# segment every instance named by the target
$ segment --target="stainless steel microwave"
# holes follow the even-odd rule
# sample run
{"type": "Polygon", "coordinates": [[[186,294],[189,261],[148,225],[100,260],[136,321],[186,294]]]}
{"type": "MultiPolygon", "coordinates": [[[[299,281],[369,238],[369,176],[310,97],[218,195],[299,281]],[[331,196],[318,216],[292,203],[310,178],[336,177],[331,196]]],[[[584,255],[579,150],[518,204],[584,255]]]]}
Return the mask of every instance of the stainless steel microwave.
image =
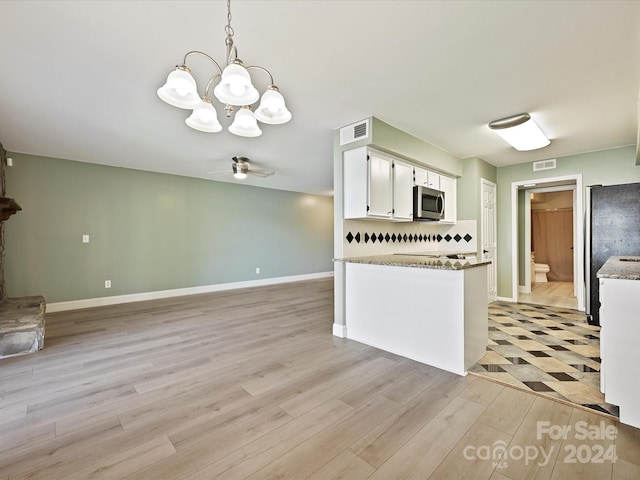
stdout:
{"type": "Polygon", "coordinates": [[[426,187],[422,186],[413,186],[413,219],[420,221],[437,221],[444,218],[445,206],[445,197],[444,192],[426,187]]]}

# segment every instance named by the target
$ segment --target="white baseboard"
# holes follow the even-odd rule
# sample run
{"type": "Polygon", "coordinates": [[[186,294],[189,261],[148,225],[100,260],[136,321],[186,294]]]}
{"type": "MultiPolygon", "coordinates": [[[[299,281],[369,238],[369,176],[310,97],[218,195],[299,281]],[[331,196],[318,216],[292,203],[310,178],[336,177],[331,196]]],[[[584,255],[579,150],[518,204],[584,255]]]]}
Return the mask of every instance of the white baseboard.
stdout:
{"type": "Polygon", "coordinates": [[[347,338],[347,327],[348,326],[335,323],[333,325],[333,335],[342,338],[347,338]]]}
{"type": "Polygon", "coordinates": [[[517,301],[513,298],[507,297],[502,297],[498,296],[495,300],[509,303],[514,303],[517,301]]]}
{"type": "Polygon", "coordinates": [[[518,289],[519,293],[530,294],[531,292],[531,288],[526,286],[519,286],[518,289]]]}
{"type": "Polygon", "coordinates": [[[269,278],[257,280],[208,285],[202,286],[132,294],[93,298],[70,301],[50,303],[46,305],[46,312],[50,313],[126,303],[167,298],[245,288],[255,287],[308,280],[332,277],[335,273],[331,271],[329,272],[323,272],[290,276],[269,278]]]}

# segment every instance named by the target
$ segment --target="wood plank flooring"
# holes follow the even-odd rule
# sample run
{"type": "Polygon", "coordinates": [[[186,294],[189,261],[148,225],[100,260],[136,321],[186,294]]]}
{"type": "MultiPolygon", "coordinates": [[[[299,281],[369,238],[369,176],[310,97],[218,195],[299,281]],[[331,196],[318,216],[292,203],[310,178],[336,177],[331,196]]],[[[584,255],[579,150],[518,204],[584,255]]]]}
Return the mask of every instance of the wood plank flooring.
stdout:
{"type": "Polygon", "coordinates": [[[405,479],[640,478],[640,430],[620,425],[612,420],[477,377],[461,377],[345,339],[332,337],[333,285],[331,278],[311,281],[59,313],[48,315],[45,349],[36,354],[0,360],[0,479],[245,479],[405,479]],[[613,427],[616,438],[576,439],[577,425],[613,427]],[[571,428],[566,438],[558,438],[540,430],[542,425],[571,428]],[[616,461],[596,459],[599,450],[617,453],[616,461]],[[538,453],[535,459],[518,456],[525,451],[538,453]],[[572,448],[582,456],[572,458],[572,448]]]}
{"type": "Polygon", "coordinates": [[[573,282],[539,282],[532,285],[531,293],[519,293],[518,298],[518,302],[574,309],[578,308],[577,298],[574,294],[574,286],[573,282]]]}

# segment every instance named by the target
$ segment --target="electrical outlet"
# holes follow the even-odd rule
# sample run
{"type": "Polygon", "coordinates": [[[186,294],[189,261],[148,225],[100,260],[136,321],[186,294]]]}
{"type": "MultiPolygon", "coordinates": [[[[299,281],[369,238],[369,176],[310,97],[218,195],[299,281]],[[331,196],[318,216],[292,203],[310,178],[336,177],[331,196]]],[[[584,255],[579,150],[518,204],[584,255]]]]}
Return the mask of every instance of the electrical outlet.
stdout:
{"type": "Polygon", "coordinates": [[[260,274],[260,267],[256,267],[256,274],[260,274]]]}
{"type": "Polygon", "coordinates": [[[88,243],[90,242],[90,238],[88,234],[83,234],[82,237],[82,243],[88,243]]]}
{"type": "Polygon", "coordinates": [[[111,281],[109,280],[105,280],[105,288],[111,288],[111,281]]]}

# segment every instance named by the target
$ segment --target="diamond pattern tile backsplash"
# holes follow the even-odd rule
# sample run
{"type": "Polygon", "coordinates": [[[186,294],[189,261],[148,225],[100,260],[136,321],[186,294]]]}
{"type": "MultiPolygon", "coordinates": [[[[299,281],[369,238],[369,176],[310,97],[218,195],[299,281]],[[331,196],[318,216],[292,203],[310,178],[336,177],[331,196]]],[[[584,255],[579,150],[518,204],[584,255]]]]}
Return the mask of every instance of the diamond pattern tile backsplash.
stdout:
{"type": "Polygon", "coordinates": [[[445,225],[415,222],[400,223],[380,222],[361,220],[344,220],[344,237],[343,241],[344,257],[374,255],[394,253],[429,252],[477,252],[476,227],[476,220],[459,221],[454,225],[445,225]]]}

